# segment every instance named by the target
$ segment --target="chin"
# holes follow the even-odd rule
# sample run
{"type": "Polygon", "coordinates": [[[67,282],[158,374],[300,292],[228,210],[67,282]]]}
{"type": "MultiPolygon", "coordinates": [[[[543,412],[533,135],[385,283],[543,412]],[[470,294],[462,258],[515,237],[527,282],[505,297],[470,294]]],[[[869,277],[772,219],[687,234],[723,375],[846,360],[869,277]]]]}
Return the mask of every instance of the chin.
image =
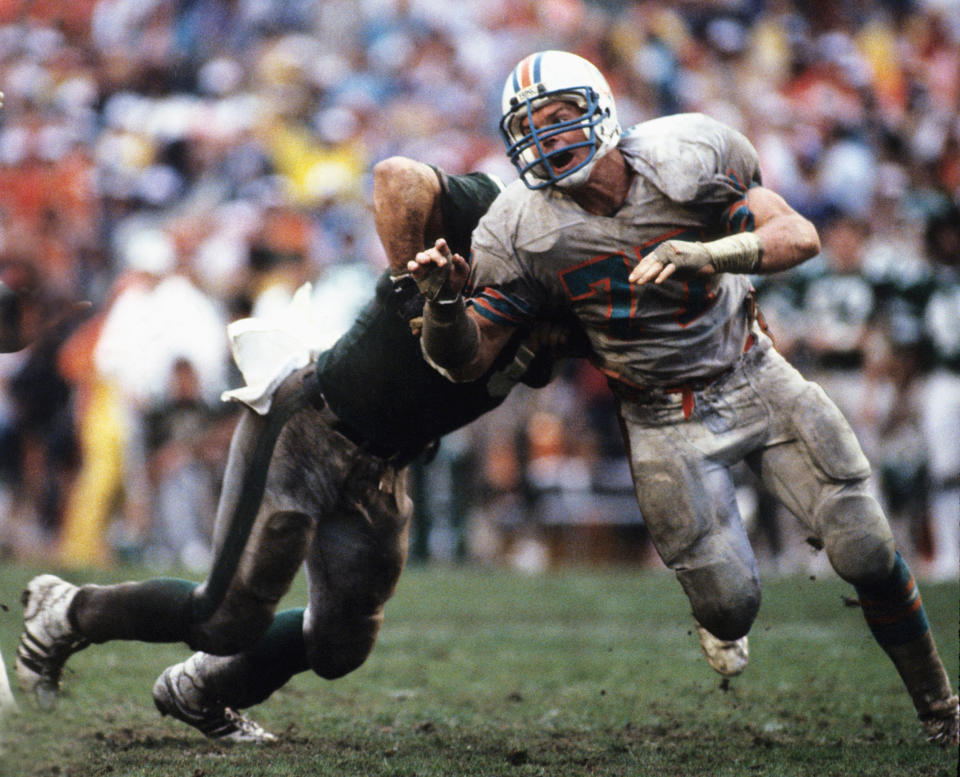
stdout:
{"type": "Polygon", "coordinates": [[[555,186],[563,189],[576,188],[586,183],[594,165],[590,163],[568,175],[555,183],[555,186]]]}

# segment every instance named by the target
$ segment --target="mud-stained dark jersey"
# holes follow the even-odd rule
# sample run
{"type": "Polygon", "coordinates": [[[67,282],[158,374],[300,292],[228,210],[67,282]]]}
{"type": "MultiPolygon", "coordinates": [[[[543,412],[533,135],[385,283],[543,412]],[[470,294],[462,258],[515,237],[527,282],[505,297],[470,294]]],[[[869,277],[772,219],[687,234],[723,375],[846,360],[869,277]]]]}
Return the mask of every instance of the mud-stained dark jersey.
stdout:
{"type": "MultiPolygon", "coordinates": [[[[432,441],[468,423],[502,403],[507,391],[502,370],[515,359],[519,336],[503,352],[489,372],[475,383],[452,383],[423,361],[419,337],[413,334],[409,324],[411,287],[395,286],[387,272],[379,280],[374,299],[366,306],[350,329],[317,360],[317,374],[326,401],[355,439],[365,440],[379,453],[398,453],[408,456],[421,450],[432,441]]],[[[483,173],[449,177],[441,173],[444,235],[452,249],[466,258],[470,257],[470,233],[500,191],[500,183],[483,173]]],[[[422,299],[414,302],[422,307],[422,299]]]]}

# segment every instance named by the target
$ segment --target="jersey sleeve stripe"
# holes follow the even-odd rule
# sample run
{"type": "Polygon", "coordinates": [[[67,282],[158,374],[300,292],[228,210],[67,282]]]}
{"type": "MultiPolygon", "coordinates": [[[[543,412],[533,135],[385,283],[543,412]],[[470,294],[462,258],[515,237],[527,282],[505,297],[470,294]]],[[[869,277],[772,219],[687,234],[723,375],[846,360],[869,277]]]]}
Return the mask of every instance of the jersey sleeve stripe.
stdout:
{"type": "Polygon", "coordinates": [[[516,313],[521,318],[526,320],[534,317],[534,313],[531,307],[527,302],[520,298],[505,295],[498,290],[490,288],[485,288],[480,296],[484,296],[491,300],[497,301],[501,307],[506,306],[510,306],[516,313]]]}
{"type": "Polygon", "coordinates": [[[726,177],[732,184],[734,188],[745,193],[748,188],[735,170],[731,168],[727,170],[726,177]]]}
{"type": "Polygon", "coordinates": [[[478,314],[491,321],[500,325],[514,327],[518,326],[521,322],[509,317],[501,315],[496,311],[491,309],[480,301],[476,300],[472,300],[471,305],[478,314]]]}
{"type": "Polygon", "coordinates": [[[503,301],[498,301],[487,298],[480,297],[475,299],[475,304],[487,310],[492,311],[501,316],[516,323],[520,323],[525,318],[515,307],[506,305],[503,301]]]}
{"type": "Polygon", "coordinates": [[[529,312],[523,305],[497,292],[487,289],[471,299],[470,302],[478,313],[494,322],[514,326],[525,323],[530,317],[529,312]]]}
{"type": "Polygon", "coordinates": [[[746,199],[741,199],[730,206],[724,214],[724,226],[728,234],[732,233],[750,231],[754,230],[754,216],[747,203],[746,199]]]}
{"type": "Polygon", "coordinates": [[[519,299],[508,297],[501,292],[497,290],[489,288],[485,288],[480,295],[492,300],[501,301],[514,307],[520,311],[526,316],[529,312],[529,306],[525,305],[519,299]]]}

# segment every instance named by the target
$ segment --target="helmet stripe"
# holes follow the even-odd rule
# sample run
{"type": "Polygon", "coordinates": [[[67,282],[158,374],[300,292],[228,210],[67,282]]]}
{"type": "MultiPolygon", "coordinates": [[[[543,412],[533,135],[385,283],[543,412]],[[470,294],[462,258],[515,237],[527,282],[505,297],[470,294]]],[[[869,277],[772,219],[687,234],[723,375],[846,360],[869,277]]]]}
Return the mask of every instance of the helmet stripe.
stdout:
{"type": "Polygon", "coordinates": [[[519,75],[519,85],[518,90],[528,88],[532,83],[531,71],[534,55],[530,55],[523,60],[517,68],[517,72],[519,75]]]}
{"type": "Polygon", "coordinates": [[[518,92],[531,86],[541,81],[541,63],[543,58],[544,52],[539,52],[527,56],[516,66],[512,74],[512,84],[514,92],[518,92]]]}

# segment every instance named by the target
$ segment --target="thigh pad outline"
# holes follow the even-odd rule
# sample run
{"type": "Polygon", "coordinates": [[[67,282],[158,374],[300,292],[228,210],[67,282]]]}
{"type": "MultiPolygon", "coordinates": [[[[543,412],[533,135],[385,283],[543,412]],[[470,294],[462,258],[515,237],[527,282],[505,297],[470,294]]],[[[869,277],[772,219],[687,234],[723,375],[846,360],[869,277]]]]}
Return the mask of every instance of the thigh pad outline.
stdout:
{"type": "Polygon", "coordinates": [[[837,407],[818,384],[811,382],[799,397],[794,405],[791,415],[793,425],[815,464],[830,478],[843,481],[864,479],[870,475],[870,465],[849,423],[837,407]]]}

